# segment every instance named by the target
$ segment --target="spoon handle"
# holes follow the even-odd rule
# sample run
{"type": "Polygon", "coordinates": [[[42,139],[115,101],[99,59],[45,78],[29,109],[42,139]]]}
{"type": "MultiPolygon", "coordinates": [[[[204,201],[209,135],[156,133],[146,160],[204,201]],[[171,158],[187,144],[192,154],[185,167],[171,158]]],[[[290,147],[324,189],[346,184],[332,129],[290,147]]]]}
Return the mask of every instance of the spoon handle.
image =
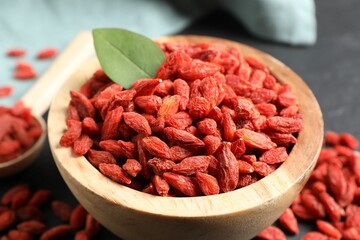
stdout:
{"type": "Polygon", "coordinates": [[[80,32],[68,45],[55,60],[50,67],[36,82],[22,98],[23,103],[32,109],[32,113],[39,116],[43,115],[47,110],[53,97],[66,79],[86,60],[95,54],[91,32],[80,32]]]}

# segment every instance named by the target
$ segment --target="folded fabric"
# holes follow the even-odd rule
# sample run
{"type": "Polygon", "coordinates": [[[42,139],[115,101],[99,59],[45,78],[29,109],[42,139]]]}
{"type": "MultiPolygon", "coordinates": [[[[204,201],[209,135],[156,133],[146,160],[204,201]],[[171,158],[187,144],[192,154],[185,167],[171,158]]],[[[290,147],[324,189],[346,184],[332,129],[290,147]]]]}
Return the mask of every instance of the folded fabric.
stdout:
{"type": "Polygon", "coordinates": [[[315,6],[313,0],[225,0],[221,1],[215,0],[110,0],[103,1],[91,0],[33,0],[29,1],[17,0],[0,0],[0,54],[0,86],[7,85],[14,85],[14,91],[11,97],[0,98],[0,105],[11,105],[31,86],[34,81],[17,81],[12,78],[12,69],[14,65],[14,59],[5,58],[4,54],[8,48],[18,46],[27,49],[28,53],[24,60],[31,61],[39,74],[43,73],[51,61],[34,61],[34,55],[39,49],[49,46],[53,46],[61,50],[79,31],[88,30],[100,27],[114,27],[125,28],[152,37],[176,33],[188,26],[195,20],[203,16],[216,8],[223,8],[244,24],[247,29],[255,36],[274,41],[295,45],[309,45],[314,43],[316,39],[316,29],[315,6]]]}
{"type": "Polygon", "coordinates": [[[248,30],[255,35],[268,40],[275,41],[292,45],[313,45],[316,41],[317,27],[315,13],[315,5],[313,0],[240,0],[236,1],[230,0],[223,0],[223,6],[245,25],[248,30]]]}

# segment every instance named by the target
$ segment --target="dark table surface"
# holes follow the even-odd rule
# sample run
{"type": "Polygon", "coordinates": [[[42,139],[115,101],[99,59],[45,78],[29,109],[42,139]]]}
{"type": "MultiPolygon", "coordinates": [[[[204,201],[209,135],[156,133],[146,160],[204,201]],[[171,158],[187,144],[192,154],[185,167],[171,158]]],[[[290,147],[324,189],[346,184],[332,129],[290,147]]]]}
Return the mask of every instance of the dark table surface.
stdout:
{"type": "MultiPolygon", "coordinates": [[[[268,53],[283,62],[300,75],[313,91],[322,109],[325,125],[325,130],[333,130],[337,132],[349,132],[360,138],[360,105],[360,25],[358,19],[360,11],[360,1],[356,0],[337,1],[333,0],[317,1],[318,39],[316,45],[309,47],[292,47],[260,40],[252,36],[234,19],[221,10],[215,12],[199,20],[179,34],[187,34],[208,35],[226,38],[244,43],[268,53]]],[[[53,190],[53,199],[59,199],[76,206],[76,200],[66,186],[59,173],[52,158],[48,143],[46,144],[37,160],[32,166],[20,174],[4,179],[0,179],[0,194],[10,187],[18,183],[31,182],[31,188],[46,188],[53,190]]],[[[300,239],[305,232],[314,227],[309,223],[300,223],[301,233],[296,236],[288,236],[290,240],[300,239]]],[[[98,239],[118,239],[109,232],[103,229],[98,239]]],[[[46,220],[51,226],[60,222],[50,213],[46,220]]]]}

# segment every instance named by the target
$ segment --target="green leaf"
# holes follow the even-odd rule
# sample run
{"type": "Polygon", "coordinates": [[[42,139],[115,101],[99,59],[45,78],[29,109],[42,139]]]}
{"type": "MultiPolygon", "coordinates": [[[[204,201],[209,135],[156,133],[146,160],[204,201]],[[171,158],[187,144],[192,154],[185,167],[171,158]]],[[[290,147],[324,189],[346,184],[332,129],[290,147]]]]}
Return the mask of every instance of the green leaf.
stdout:
{"type": "Polygon", "coordinates": [[[114,28],[100,28],[92,31],[96,53],[99,62],[104,71],[111,80],[119,84],[128,90],[134,81],[141,78],[152,78],[155,76],[158,69],[165,59],[164,53],[162,51],[152,40],[144,36],[127,30],[114,28]]]}

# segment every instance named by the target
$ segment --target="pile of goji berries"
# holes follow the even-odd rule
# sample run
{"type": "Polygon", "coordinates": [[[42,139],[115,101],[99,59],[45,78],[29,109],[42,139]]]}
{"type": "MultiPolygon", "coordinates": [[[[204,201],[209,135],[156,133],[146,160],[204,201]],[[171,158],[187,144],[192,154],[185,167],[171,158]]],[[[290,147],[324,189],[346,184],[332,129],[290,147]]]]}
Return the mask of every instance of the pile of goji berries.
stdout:
{"type": "Polygon", "coordinates": [[[0,106],[0,163],[2,163],[13,159],[25,152],[32,147],[34,143],[38,140],[42,133],[42,129],[40,124],[37,120],[31,113],[30,109],[24,106],[22,102],[18,102],[12,107],[8,107],[0,106]]]}
{"type": "Polygon", "coordinates": [[[114,181],[147,193],[164,196],[188,196],[211,195],[234,190],[248,185],[271,173],[283,162],[287,159],[289,151],[296,142],[296,133],[300,131],[302,118],[299,112],[296,98],[289,85],[278,83],[266,66],[253,58],[241,56],[237,49],[203,43],[197,44],[160,44],[166,55],[166,59],[153,79],[140,79],[134,82],[131,89],[125,90],[120,86],[111,82],[101,69],[78,90],[70,91],[71,99],[67,113],[67,129],[60,141],[61,146],[72,147],[75,154],[82,155],[103,174],[114,181]]]}
{"type": "MultiPolygon", "coordinates": [[[[27,80],[35,78],[37,74],[35,70],[31,64],[25,61],[20,61],[20,60],[15,63],[15,65],[13,75],[14,78],[18,80],[27,80]]],[[[39,51],[36,55],[36,59],[40,60],[54,57],[57,53],[57,49],[50,47],[49,48],[45,48],[39,51]]],[[[24,57],[26,54],[26,50],[22,48],[12,48],[7,51],[6,55],[9,57],[16,58],[24,57]]],[[[0,86],[0,98],[8,96],[12,93],[13,89],[14,88],[10,85],[2,85],[4,86],[0,86]]]]}
{"type": "Polygon", "coordinates": [[[28,184],[21,184],[13,187],[3,194],[0,205],[0,240],[30,240],[34,238],[44,240],[63,239],[67,237],[74,236],[74,240],[87,240],[96,236],[100,230],[100,224],[79,204],[74,208],[62,201],[56,200],[51,200],[51,191],[44,189],[39,189],[32,192],[28,184]],[[57,226],[47,227],[45,222],[44,209],[51,207],[53,213],[61,223],[57,226]]]}
{"type": "MultiPolygon", "coordinates": [[[[308,181],[305,187],[293,202],[290,208],[287,209],[278,220],[279,225],[289,234],[299,234],[298,221],[313,221],[318,229],[305,234],[301,240],[329,240],[333,239],[356,240],[360,240],[360,153],[354,150],[359,147],[359,142],[355,137],[348,133],[337,134],[331,130],[325,134],[325,145],[321,151],[317,164],[308,181]]],[[[268,240],[279,240],[286,239],[285,235],[278,227],[272,226],[266,229],[257,236],[257,239],[268,240]]]]}

